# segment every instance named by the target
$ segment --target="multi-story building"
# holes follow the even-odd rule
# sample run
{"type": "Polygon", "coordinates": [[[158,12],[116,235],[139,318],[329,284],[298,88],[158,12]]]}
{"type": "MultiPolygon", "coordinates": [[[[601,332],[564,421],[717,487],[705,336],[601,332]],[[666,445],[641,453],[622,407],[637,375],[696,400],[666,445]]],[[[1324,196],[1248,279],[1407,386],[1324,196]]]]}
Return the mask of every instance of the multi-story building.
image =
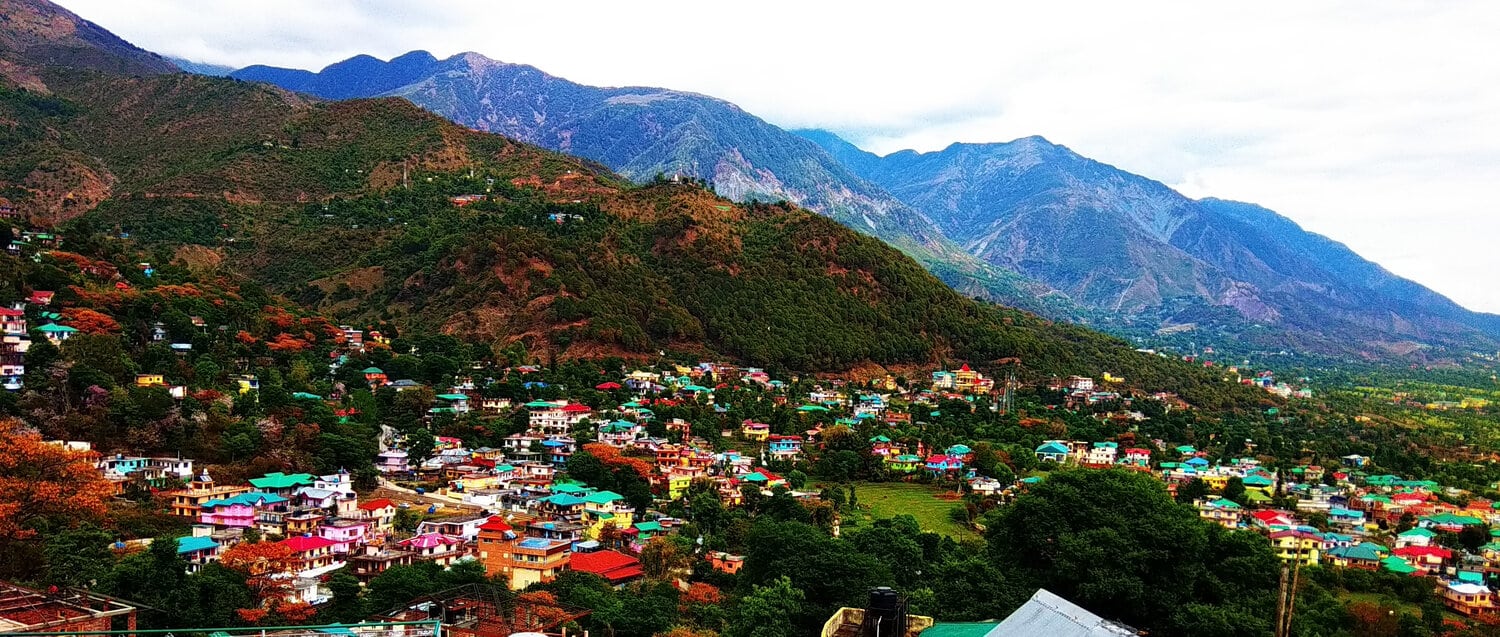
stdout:
{"type": "Polygon", "coordinates": [[[195,519],[199,516],[202,505],[211,500],[226,498],[251,491],[248,486],[216,485],[205,470],[185,488],[166,492],[164,495],[171,500],[170,508],[173,515],[195,519]]]}

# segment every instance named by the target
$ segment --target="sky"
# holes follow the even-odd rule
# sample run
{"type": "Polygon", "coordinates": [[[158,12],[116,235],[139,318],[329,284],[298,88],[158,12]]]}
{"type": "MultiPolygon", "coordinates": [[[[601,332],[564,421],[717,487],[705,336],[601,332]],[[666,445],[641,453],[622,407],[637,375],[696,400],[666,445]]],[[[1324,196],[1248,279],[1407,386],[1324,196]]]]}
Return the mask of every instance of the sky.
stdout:
{"type": "Polygon", "coordinates": [[[419,48],[442,57],[469,50],[587,84],[657,86],[719,96],[783,128],[828,128],[871,152],[936,151],[954,142],[995,142],[1038,134],[1090,157],[1166,183],[1192,197],[1212,196],[1261,204],[1473,309],[1499,313],[1500,215],[1488,209],[1500,172],[1500,2],[1476,1],[1120,2],[784,2],[524,2],[484,0],[265,0],[206,3],[196,0],[59,0],[59,4],[150,51],[236,67],[259,63],[315,70],[363,52],[385,59],[419,48]]]}

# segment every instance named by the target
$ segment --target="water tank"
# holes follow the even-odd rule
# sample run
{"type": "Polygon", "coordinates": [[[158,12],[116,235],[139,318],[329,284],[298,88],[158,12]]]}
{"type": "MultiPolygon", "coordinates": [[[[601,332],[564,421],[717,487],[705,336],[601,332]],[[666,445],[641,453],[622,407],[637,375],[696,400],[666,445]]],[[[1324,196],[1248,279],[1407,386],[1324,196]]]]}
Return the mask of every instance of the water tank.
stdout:
{"type": "Polygon", "coordinates": [[[877,587],[870,590],[868,613],[875,616],[882,617],[888,620],[895,620],[899,603],[899,594],[889,587],[877,587]]]}

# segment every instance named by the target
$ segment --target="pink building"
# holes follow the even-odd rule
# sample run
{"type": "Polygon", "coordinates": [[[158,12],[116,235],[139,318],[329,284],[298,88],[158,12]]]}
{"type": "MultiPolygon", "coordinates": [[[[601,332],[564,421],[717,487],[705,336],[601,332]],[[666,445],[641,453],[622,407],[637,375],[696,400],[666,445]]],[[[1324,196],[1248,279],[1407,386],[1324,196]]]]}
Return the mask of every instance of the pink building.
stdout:
{"type": "Polygon", "coordinates": [[[199,520],[201,524],[241,528],[248,528],[256,525],[258,515],[264,510],[278,510],[284,507],[288,499],[274,494],[254,492],[246,492],[227,498],[210,500],[200,505],[199,520]]]}
{"type": "Polygon", "coordinates": [[[318,532],[320,537],[330,540],[336,543],[332,548],[334,553],[352,553],[356,547],[364,543],[368,527],[365,522],[356,520],[341,520],[319,527],[318,532]]]}
{"type": "Polygon", "coordinates": [[[413,553],[416,560],[432,561],[442,566],[449,566],[467,553],[464,542],[461,538],[435,533],[426,533],[398,542],[402,549],[413,553]]]}

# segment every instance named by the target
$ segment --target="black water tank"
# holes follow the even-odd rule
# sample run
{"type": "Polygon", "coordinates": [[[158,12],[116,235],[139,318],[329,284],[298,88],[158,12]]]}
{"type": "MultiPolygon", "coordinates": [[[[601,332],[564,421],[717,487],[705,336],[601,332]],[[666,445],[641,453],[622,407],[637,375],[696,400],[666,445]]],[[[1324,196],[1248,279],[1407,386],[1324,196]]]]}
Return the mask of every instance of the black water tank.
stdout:
{"type": "Polygon", "coordinates": [[[867,614],[880,617],[888,621],[896,619],[899,602],[899,595],[889,587],[878,587],[871,589],[867,614]]]}

